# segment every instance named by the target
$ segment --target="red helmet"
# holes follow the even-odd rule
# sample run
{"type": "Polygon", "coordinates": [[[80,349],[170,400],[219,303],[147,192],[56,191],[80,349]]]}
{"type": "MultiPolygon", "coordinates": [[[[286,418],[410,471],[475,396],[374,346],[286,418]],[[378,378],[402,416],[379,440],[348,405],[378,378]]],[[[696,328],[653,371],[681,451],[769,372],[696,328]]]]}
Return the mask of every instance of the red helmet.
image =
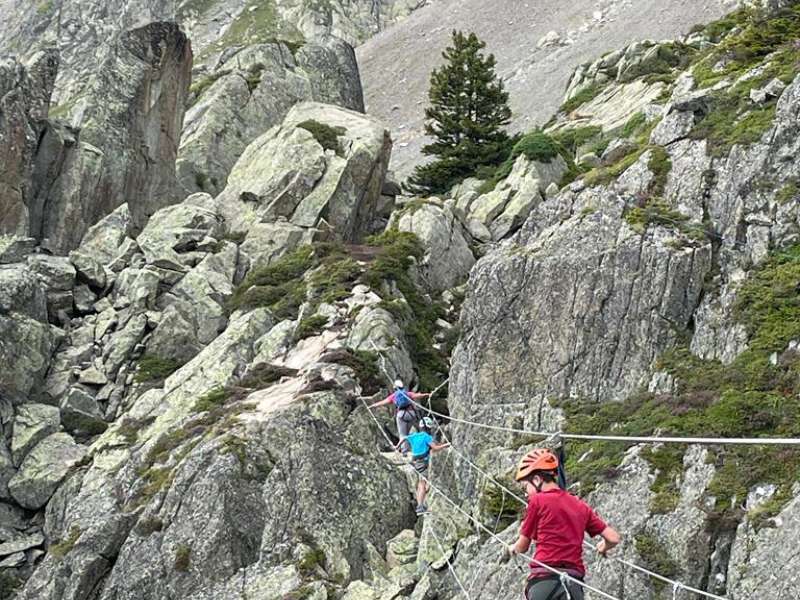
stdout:
{"type": "Polygon", "coordinates": [[[527,478],[537,471],[557,471],[559,464],[558,459],[550,450],[543,448],[536,448],[525,455],[521,460],[515,477],[516,481],[521,481],[527,478]]]}

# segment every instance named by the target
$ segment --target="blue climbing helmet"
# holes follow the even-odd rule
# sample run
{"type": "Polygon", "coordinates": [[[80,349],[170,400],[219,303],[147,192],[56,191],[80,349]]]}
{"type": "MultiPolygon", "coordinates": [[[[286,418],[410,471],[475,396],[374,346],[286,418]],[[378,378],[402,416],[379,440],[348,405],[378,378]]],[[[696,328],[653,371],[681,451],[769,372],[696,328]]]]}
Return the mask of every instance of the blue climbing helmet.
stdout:
{"type": "Polygon", "coordinates": [[[437,428],[437,424],[434,418],[430,416],[426,416],[420,420],[419,424],[422,430],[426,431],[430,433],[434,432],[437,428]]]}
{"type": "Polygon", "coordinates": [[[405,390],[402,380],[397,379],[394,383],[395,392],[394,393],[394,403],[397,409],[404,409],[409,407],[412,402],[411,398],[405,390]]]}

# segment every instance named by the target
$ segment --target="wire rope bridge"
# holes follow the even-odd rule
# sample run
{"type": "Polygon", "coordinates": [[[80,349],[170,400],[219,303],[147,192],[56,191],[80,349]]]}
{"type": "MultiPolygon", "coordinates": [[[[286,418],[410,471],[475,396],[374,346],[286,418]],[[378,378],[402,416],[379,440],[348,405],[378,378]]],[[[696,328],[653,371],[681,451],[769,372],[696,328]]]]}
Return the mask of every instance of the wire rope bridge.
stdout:
{"type": "MultiPolygon", "coordinates": [[[[537,437],[547,441],[556,438],[589,441],[605,441],[631,443],[641,443],[721,445],[767,445],[800,446],[800,438],[738,438],[591,435],[571,433],[535,431],[476,422],[447,415],[431,409],[430,400],[449,380],[445,380],[432,391],[426,406],[412,400],[413,404],[421,410],[448,421],[478,428],[537,437]]],[[[730,600],[725,597],[690,586],[682,582],[663,575],[624,559],[611,556],[610,559],[671,587],[673,592],[673,599],[677,599],[679,591],[716,600],[730,600]]],[[[572,600],[566,583],[572,582],[600,597],[615,600],[621,599],[549,566],[524,553],[520,556],[558,576],[568,599],[572,600]]],[[[506,547],[506,543],[494,532],[463,508],[426,477],[420,474],[421,478],[448,504],[494,541],[506,547]]],[[[523,506],[527,506],[527,501],[477,465],[451,443],[450,448],[463,463],[496,486],[523,506]]],[[[362,402],[378,429],[394,451],[401,455],[362,397],[362,402]]],[[[457,574],[448,557],[446,563],[461,593],[468,600],[472,600],[470,595],[457,574]]],[[[445,549],[432,523],[430,529],[433,538],[446,557],[445,549]]],[[[385,368],[383,354],[373,345],[380,358],[382,370],[391,383],[393,379],[385,368]]],[[[590,548],[595,548],[587,539],[583,543],[590,548]]],[[[450,441],[442,430],[446,443],[450,441]]]]}

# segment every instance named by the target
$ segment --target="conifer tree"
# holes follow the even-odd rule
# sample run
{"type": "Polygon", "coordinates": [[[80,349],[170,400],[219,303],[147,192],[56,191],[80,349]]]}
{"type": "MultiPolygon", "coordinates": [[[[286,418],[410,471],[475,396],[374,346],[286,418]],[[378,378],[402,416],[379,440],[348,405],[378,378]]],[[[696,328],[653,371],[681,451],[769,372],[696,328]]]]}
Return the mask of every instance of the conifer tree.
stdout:
{"type": "Polygon", "coordinates": [[[422,148],[423,154],[437,158],[432,162],[417,168],[406,185],[414,193],[441,193],[450,189],[454,184],[475,173],[480,167],[498,165],[508,156],[510,141],[504,127],[510,122],[511,111],[508,105],[508,94],[495,72],[496,58],[490,53],[487,57],[481,52],[487,45],[473,33],[467,34],[453,30],[452,45],[442,53],[446,64],[432,72],[429,95],[430,107],[426,109],[425,131],[434,141],[422,148]]]}

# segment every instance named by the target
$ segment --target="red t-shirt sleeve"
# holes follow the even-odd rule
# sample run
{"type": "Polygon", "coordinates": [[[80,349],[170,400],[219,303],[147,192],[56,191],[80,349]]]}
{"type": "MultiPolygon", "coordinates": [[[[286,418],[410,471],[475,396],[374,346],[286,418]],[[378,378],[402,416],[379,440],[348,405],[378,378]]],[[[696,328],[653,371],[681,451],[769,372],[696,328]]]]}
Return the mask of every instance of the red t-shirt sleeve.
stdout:
{"type": "Polygon", "coordinates": [[[530,498],[527,506],[526,515],[521,528],[520,534],[530,539],[535,540],[538,526],[539,516],[539,508],[536,494],[530,498]]]}
{"type": "Polygon", "coordinates": [[[598,536],[608,526],[596,513],[592,508],[587,506],[588,516],[586,527],[586,532],[592,537],[598,536]]]}

